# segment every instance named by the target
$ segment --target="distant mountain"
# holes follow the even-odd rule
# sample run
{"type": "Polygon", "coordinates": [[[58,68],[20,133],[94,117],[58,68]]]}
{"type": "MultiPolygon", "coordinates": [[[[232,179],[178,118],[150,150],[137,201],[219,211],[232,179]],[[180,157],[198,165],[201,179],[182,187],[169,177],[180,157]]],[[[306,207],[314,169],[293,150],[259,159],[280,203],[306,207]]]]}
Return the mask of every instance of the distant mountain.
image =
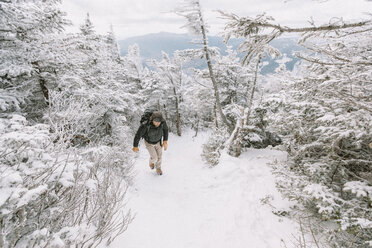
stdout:
{"type": "MultiPolygon", "coordinates": [[[[118,41],[120,48],[121,55],[126,56],[128,47],[136,43],[139,45],[140,49],[141,57],[146,58],[161,59],[161,50],[171,55],[175,50],[180,50],[200,47],[200,45],[194,44],[192,42],[193,38],[186,34],[179,34],[162,32],[160,33],[150,34],[146,35],[133,37],[123,40],[118,41]]],[[[226,46],[223,42],[221,37],[213,36],[208,37],[210,46],[215,46],[221,49],[222,54],[225,54],[226,46]]],[[[241,43],[236,39],[229,42],[229,45],[236,47],[241,43]]]]}
{"type": "MultiPolygon", "coordinates": [[[[153,59],[161,59],[161,50],[171,55],[175,50],[180,50],[200,47],[200,45],[194,44],[192,42],[192,37],[186,34],[180,34],[161,32],[162,33],[157,33],[133,37],[118,41],[120,48],[120,52],[122,56],[126,55],[129,46],[137,43],[140,48],[140,53],[144,60],[153,59]]],[[[279,38],[272,41],[272,46],[280,50],[283,56],[277,59],[267,58],[263,60],[267,65],[262,69],[261,73],[265,74],[274,72],[275,68],[279,65],[276,61],[285,59],[286,63],[286,67],[290,70],[292,70],[294,65],[299,59],[295,57],[291,54],[295,51],[301,50],[302,48],[298,46],[295,38],[279,38]]],[[[214,46],[220,49],[221,54],[226,55],[226,46],[223,42],[222,38],[217,36],[208,36],[209,46],[214,46]]],[[[242,43],[243,39],[231,39],[228,44],[235,49],[242,43]]],[[[196,62],[195,67],[205,67],[204,62],[201,66],[200,63],[196,62]]],[[[238,56],[243,57],[243,53],[238,56]]]]}

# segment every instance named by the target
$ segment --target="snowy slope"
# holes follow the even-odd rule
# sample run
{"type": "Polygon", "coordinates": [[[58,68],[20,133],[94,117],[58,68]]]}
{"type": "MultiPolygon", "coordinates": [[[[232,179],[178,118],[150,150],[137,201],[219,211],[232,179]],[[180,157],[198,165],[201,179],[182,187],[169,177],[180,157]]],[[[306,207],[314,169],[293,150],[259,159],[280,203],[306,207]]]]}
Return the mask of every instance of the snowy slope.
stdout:
{"type": "Polygon", "coordinates": [[[286,154],[282,152],[273,150],[251,150],[237,159],[227,156],[223,156],[220,165],[214,168],[207,168],[201,160],[200,154],[202,141],[205,137],[200,136],[193,140],[190,132],[182,137],[170,136],[168,151],[163,153],[163,176],[158,176],[148,166],[148,155],[143,144],[140,145],[140,151],[136,167],[136,178],[133,186],[128,192],[129,200],[128,206],[136,213],[135,219],[128,229],[111,244],[111,248],[202,248],[245,248],[249,247],[260,248],[271,248],[284,247],[281,239],[287,240],[292,234],[296,233],[296,225],[292,222],[274,215],[270,206],[261,204],[261,199],[269,195],[274,199],[271,204],[280,209],[287,209],[290,203],[282,200],[274,185],[274,178],[267,163],[276,159],[281,160],[286,158],[286,154]]]}

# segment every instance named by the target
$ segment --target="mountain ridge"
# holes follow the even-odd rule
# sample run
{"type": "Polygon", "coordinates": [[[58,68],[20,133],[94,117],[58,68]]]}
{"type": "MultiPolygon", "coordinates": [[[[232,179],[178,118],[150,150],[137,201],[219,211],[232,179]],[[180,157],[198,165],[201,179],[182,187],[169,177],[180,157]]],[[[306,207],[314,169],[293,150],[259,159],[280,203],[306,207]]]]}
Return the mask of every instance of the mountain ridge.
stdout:
{"type": "MultiPolygon", "coordinates": [[[[193,37],[185,33],[184,34],[180,34],[165,32],[161,32],[159,33],[152,33],[144,35],[132,37],[123,40],[119,40],[118,42],[120,49],[120,54],[124,57],[127,53],[128,47],[134,44],[138,44],[140,49],[140,54],[144,61],[151,59],[161,59],[161,52],[163,51],[169,54],[173,54],[174,51],[179,50],[196,48],[200,48],[200,43],[199,45],[192,42],[193,37]]],[[[271,42],[271,45],[279,50],[282,55],[278,58],[271,58],[267,57],[262,60],[267,65],[262,68],[261,74],[274,73],[279,64],[278,62],[283,59],[287,60],[286,65],[287,69],[292,70],[294,66],[294,64],[300,60],[293,55],[293,51],[298,51],[304,49],[297,45],[297,39],[292,37],[280,37],[271,42]]],[[[226,55],[227,45],[223,42],[223,38],[218,36],[208,36],[209,46],[219,48],[222,55],[226,55]]],[[[227,44],[237,51],[239,46],[243,41],[244,39],[231,38],[227,44]]],[[[196,63],[194,67],[201,68],[205,67],[199,63],[196,63]]],[[[242,58],[245,54],[240,53],[238,57],[242,58]]]]}

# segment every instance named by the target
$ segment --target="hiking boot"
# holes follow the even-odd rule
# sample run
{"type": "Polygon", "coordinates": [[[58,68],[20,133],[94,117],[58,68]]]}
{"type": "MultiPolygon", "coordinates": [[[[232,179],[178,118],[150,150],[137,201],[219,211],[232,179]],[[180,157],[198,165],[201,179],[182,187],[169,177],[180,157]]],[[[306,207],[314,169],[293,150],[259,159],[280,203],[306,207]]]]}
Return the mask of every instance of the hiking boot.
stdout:
{"type": "Polygon", "coordinates": [[[149,165],[151,169],[154,169],[155,167],[154,163],[150,163],[149,165]]]}
{"type": "Polygon", "coordinates": [[[161,168],[157,168],[156,171],[158,175],[162,175],[162,171],[161,168]]]}

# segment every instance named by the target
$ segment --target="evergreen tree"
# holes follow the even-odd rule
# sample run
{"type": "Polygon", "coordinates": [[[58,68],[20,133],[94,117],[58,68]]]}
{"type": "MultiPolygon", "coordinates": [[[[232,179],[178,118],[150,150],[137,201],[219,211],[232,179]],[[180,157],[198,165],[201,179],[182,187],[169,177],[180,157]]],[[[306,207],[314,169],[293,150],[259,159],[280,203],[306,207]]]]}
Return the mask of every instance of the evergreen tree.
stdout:
{"type": "MultiPolygon", "coordinates": [[[[181,108],[182,103],[183,99],[183,94],[184,88],[187,78],[183,71],[183,65],[187,62],[187,58],[181,56],[177,51],[173,54],[173,58],[170,58],[170,56],[164,52],[162,54],[162,61],[152,61],[152,64],[157,72],[160,82],[159,86],[164,90],[163,96],[170,100],[167,104],[168,110],[166,110],[167,114],[171,119],[173,123],[175,123],[178,135],[181,136],[181,112],[185,112],[181,108]]],[[[170,125],[171,123],[167,124],[170,125]]]]}
{"type": "Polygon", "coordinates": [[[84,23],[80,26],[80,30],[83,35],[86,36],[93,35],[94,33],[94,27],[90,19],[89,14],[88,12],[84,23]]]}
{"type": "Polygon", "coordinates": [[[112,51],[113,39],[109,43],[107,36],[96,35],[93,30],[88,34],[53,35],[62,29],[65,21],[56,4],[59,1],[6,1],[0,5],[2,27],[1,34],[1,83],[0,106],[6,113],[0,116],[0,125],[5,128],[0,131],[0,193],[3,197],[0,202],[1,215],[0,228],[0,247],[44,247],[93,246],[105,240],[109,243],[120,233],[124,231],[131,219],[131,215],[123,212],[123,200],[127,187],[131,180],[131,166],[130,145],[126,142],[131,131],[128,124],[135,110],[131,95],[126,89],[127,77],[123,63],[112,51]]]}
{"type": "Polygon", "coordinates": [[[296,199],[311,210],[315,212],[323,219],[331,219],[337,221],[347,233],[335,232],[335,240],[331,241],[342,246],[350,246],[353,242],[359,247],[369,247],[365,242],[370,241],[371,233],[371,213],[370,208],[372,188],[371,174],[372,164],[371,148],[369,146],[372,133],[371,126],[371,115],[372,107],[370,103],[372,87],[368,83],[371,79],[370,64],[367,60],[371,55],[367,44],[370,43],[364,34],[354,34],[345,38],[328,37],[322,46],[322,41],[313,39],[311,43],[320,45],[308,47],[313,50],[322,51],[322,57],[300,55],[309,61],[301,72],[302,78],[292,76],[293,80],[287,80],[285,84],[286,90],[282,92],[281,100],[273,97],[268,102],[278,118],[274,121],[283,134],[289,134],[288,149],[291,159],[287,166],[276,168],[282,179],[279,184],[284,193],[288,196],[296,199]],[[358,232],[358,238],[354,240],[346,234],[354,235],[358,232]]]}
{"type": "Polygon", "coordinates": [[[40,117],[40,110],[48,105],[48,88],[53,86],[49,84],[53,81],[52,75],[55,69],[48,65],[46,61],[54,55],[50,52],[51,46],[48,41],[53,33],[62,31],[65,24],[68,23],[64,18],[64,14],[56,6],[57,1],[30,1],[24,0],[15,2],[11,1],[2,2],[0,10],[1,17],[0,24],[1,28],[0,33],[0,42],[1,46],[0,55],[0,81],[2,93],[0,97],[0,106],[3,111],[18,111],[27,112],[29,118],[36,118],[40,117]]]}

